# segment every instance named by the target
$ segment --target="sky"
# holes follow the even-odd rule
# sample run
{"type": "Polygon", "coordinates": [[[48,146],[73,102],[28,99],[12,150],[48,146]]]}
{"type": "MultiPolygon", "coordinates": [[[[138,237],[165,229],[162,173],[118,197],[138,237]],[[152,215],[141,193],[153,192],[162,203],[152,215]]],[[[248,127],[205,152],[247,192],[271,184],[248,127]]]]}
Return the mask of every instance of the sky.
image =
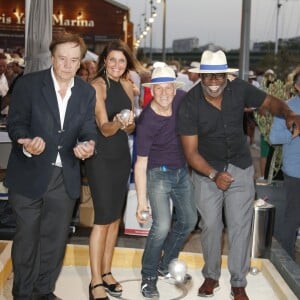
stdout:
{"type": "MultiPolygon", "coordinates": [[[[243,0],[166,0],[166,47],[171,47],[174,39],[198,37],[200,47],[208,43],[213,43],[222,47],[227,50],[236,49],[240,48],[241,27],[242,15],[242,6],[243,0]]],[[[300,0],[252,0],[251,1],[250,42],[250,48],[254,42],[269,41],[275,42],[276,38],[276,29],[278,24],[278,38],[287,38],[300,36],[300,0]],[[281,5],[279,10],[277,8],[278,1],[281,5]],[[278,22],[277,21],[277,14],[279,12],[278,22]]],[[[118,2],[130,8],[130,19],[134,24],[134,34],[139,35],[138,24],[143,28],[145,23],[143,13],[148,19],[150,16],[150,0],[115,0],[118,2]]],[[[156,4],[157,0],[152,0],[153,4],[156,8],[157,16],[153,24],[152,39],[152,44],[153,48],[162,48],[163,15],[162,4],[156,4]]],[[[147,37],[141,44],[142,47],[150,47],[150,33],[147,37]]]]}

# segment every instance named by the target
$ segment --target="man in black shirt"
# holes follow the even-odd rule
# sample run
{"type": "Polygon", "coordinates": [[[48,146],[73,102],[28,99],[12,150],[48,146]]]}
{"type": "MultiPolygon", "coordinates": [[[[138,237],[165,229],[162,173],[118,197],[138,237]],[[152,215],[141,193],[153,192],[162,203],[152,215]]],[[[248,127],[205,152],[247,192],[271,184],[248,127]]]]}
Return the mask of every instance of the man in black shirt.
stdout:
{"type": "Polygon", "coordinates": [[[243,130],[243,115],[245,107],[255,107],[285,117],[288,127],[291,128],[293,123],[300,129],[300,116],[294,114],[284,102],[267,94],[245,81],[238,79],[231,81],[227,80],[227,74],[234,71],[228,68],[225,54],[221,51],[214,52],[204,51],[199,68],[188,70],[201,74],[201,83],[193,88],[184,98],[179,111],[178,122],[178,129],[187,160],[193,170],[192,177],[195,188],[196,203],[201,216],[201,240],[205,264],[202,272],[205,280],[198,292],[198,296],[203,297],[213,296],[214,292],[219,286],[219,282],[221,263],[221,240],[223,227],[222,216],[222,209],[224,205],[228,234],[228,267],[231,274],[231,294],[233,299],[245,300],[249,299],[245,291],[246,277],[250,264],[250,239],[253,210],[253,202],[255,194],[254,181],[254,170],[248,143],[243,130]]]}

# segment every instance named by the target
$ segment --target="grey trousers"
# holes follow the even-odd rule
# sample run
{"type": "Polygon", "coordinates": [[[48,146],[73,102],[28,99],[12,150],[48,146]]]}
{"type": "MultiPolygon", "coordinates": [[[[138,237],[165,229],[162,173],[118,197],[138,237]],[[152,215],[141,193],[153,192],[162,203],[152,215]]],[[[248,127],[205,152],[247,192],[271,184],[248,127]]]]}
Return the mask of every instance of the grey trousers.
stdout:
{"type": "Polygon", "coordinates": [[[202,271],[204,277],[218,280],[220,276],[221,270],[222,234],[224,226],[222,219],[222,210],[224,205],[228,236],[228,266],[231,276],[230,284],[234,287],[245,287],[247,283],[246,276],[250,266],[250,252],[251,230],[253,211],[253,203],[255,195],[254,178],[254,170],[253,166],[243,170],[230,164],[227,171],[233,176],[234,180],[228,190],[224,192],[217,188],[216,184],[208,178],[193,172],[192,176],[192,180],[195,186],[195,198],[198,209],[201,216],[200,226],[202,230],[201,237],[201,242],[205,264],[202,271]]]}

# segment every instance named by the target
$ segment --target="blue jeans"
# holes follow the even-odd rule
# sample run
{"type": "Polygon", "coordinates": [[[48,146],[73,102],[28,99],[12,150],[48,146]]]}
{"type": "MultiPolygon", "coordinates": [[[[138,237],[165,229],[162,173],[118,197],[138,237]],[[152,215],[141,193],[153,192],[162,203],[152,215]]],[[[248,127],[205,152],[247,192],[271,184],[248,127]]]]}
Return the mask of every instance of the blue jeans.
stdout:
{"type": "Polygon", "coordinates": [[[193,195],[193,190],[187,167],[173,170],[169,169],[154,168],[147,171],[147,190],[152,213],[153,222],[146,242],[142,260],[142,278],[157,278],[157,272],[158,268],[163,271],[167,271],[171,260],[178,257],[180,251],[186,239],[195,226],[197,219],[197,212],[193,195]],[[170,209],[170,200],[171,198],[175,209],[175,218],[172,219],[172,213],[170,209]]]}

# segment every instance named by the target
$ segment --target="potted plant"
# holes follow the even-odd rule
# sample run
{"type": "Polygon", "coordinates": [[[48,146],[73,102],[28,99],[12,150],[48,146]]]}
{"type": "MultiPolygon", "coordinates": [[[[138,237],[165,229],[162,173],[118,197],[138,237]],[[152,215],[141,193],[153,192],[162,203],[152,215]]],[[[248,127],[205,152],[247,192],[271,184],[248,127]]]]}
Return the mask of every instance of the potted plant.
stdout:
{"type": "MultiPolygon", "coordinates": [[[[285,83],[281,80],[277,80],[270,84],[266,88],[266,82],[267,81],[263,80],[262,85],[264,90],[269,94],[283,100],[283,101],[290,98],[290,83],[285,83]]],[[[271,128],[273,120],[273,116],[268,112],[258,110],[254,112],[255,119],[261,133],[267,143],[271,145],[269,138],[269,135],[271,128]]],[[[268,176],[267,183],[270,184],[272,180],[277,174],[281,167],[282,159],[282,145],[273,145],[274,151],[271,161],[268,176]]]]}

